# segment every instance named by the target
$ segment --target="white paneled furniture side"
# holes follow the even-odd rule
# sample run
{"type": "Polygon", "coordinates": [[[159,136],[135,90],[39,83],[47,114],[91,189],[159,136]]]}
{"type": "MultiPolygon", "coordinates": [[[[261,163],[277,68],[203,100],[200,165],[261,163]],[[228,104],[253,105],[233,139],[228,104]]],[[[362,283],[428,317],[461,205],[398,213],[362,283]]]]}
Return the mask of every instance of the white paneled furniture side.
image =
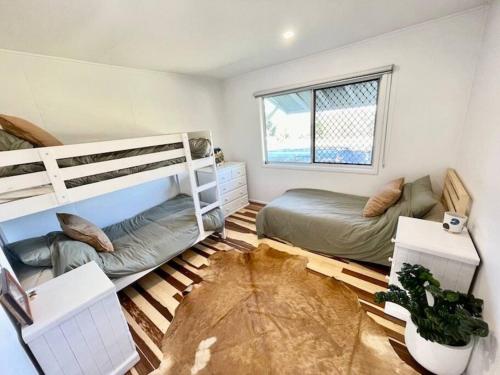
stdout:
{"type": "MultiPolygon", "coordinates": [[[[465,293],[469,291],[476,268],[479,264],[480,260],[473,243],[467,230],[459,234],[447,233],[442,227],[442,223],[406,217],[399,217],[394,252],[391,262],[392,262],[389,283],[401,287],[398,278],[397,272],[401,270],[403,263],[419,264],[429,269],[440,282],[442,288],[460,291],[465,293]]],[[[404,320],[408,318],[408,312],[399,306],[392,303],[385,303],[385,313],[404,320]]]]}
{"type": "MultiPolygon", "coordinates": [[[[248,204],[248,189],[247,184],[245,162],[224,162],[222,165],[217,167],[217,177],[221,208],[226,217],[239,210],[248,204]]],[[[199,169],[197,173],[199,184],[209,183],[213,178],[210,169],[199,169]]],[[[215,191],[208,190],[200,194],[201,201],[210,202],[215,201],[215,191]]]]}
{"type": "Polygon", "coordinates": [[[36,296],[30,301],[34,323],[23,328],[22,333],[23,338],[46,374],[124,374],[140,359],[137,352],[115,291],[115,286],[93,261],[36,287],[36,296]]]}

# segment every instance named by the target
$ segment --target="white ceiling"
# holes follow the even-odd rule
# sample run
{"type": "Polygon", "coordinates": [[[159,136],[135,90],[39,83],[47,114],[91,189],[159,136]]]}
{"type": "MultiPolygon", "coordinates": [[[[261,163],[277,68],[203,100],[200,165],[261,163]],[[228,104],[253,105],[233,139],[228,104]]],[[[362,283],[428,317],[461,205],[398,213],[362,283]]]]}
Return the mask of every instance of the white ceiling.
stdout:
{"type": "Polygon", "coordinates": [[[124,66],[211,76],[223,78],[354,42],[414,24],[458,12],[484,4],[485,0],[110,0],[0,0],[0,48],[16,50],[124,66]],[[297,34],[293,40],[285,42],[281,35],[290,28],[297,34]]]}

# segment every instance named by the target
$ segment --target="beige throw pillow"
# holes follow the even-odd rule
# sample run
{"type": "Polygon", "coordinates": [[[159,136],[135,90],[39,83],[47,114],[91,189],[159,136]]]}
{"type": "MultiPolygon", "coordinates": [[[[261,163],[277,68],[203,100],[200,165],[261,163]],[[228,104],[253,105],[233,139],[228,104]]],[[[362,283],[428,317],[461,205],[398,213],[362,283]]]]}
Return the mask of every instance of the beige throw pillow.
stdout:
{"type": "Polygon", "coordinates": [[[73,239],[79,241],[86,243],[93,247],[98,251],[105,252],[110,252],[114,251],[113,245],[107,235],[98,227],[92,223],[76,215],[64,213],[58,213],[56,214],[64,234],[73,239]]]}
{"type": "Polygon", "coordinates": [[[382,214],[390,207],[397,202],[401,195],[404,182],[404,178],[398,178],[386,184],[374,195],[369,199],[364,208],[363,213],[363,217],[374,217],[378,216],[382,214]]]}
{"type": "Polygon", "coordinates": [[[62,143],[50,134],[36,125],[26,120],[17,117],[0,114],[0,126],[7,132],[30,143],[35,146],[41,147],[56,146],[62,145],[62,143]]]}

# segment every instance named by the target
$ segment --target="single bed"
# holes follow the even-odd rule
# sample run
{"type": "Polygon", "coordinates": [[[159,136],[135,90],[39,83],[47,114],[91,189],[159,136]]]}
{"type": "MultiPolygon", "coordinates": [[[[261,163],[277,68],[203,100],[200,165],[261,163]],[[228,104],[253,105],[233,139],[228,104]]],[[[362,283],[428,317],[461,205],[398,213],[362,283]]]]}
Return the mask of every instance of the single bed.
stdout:
{"type": "MultiPolygon", "coordinates": [[[[391,240],[395,234],[399,216],[415,216],[416,206],[415,197],[411,196],[411,184],[406,184],[400,199],[383,214],[379,216],[369,218],[362,215],[365,206],[369,198],[365,197],[338,193],[329,191],[310,189],[294,189],[288,191],[265,206],[259,213],[256,220],[257,233],[260,238],[265,237],[278,238],[300,247],[328,255],[384,265],[390,265],[388,257],[392,256],[394,246],[391,240]]],[[[430,194],[433,198],[434,202],[421,218],[428,220],[441,221],[446,208],[431,189],[430,194]]],[[[449,191],[451,172],[456,177],[455,171],[450,171],[447,175],[445,186],[445,192],[449,191]]]]}
{"type": "MultiPolygon", "coordinates": [[[[46,235],[13,243],[6,246],[6,252],[19,280],[25,289],[30,289],[42,282],[71,270],[91,261],[95,261],[111,279],[119,278],[153,268],[171,259],[195,243],[199,235],[192,197],[180,193],[175,197],[126,220],[103,229],[112,242],[115,250],[111,252],[98,252],[91,246],[79,241],[72,240],[61,232],[52,232],[46,235]]],[[[221,209],[217,208],[203,214],[203,224],[206,231],[220,231],[223,227],[224,221],[221,209]]]]}

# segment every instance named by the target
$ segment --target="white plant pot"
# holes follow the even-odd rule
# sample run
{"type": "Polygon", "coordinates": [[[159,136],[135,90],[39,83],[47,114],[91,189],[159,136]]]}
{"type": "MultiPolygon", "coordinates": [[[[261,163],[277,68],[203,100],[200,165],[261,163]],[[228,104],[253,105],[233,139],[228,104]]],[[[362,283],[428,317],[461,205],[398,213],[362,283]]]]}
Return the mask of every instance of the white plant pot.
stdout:
{"type": "Polygon", "coordinates": [[[465,346],[459,347],[444,345],[429,341],[421,337],[417,332],[417,328],[410,318],[406,322],[405,338],[405,342],[408,349],[413,358],[421,365],[428,370],[438,375],[458,375],[464,372],[468,363],[472,350],[474,341],[472,340],[465,346]]]}

